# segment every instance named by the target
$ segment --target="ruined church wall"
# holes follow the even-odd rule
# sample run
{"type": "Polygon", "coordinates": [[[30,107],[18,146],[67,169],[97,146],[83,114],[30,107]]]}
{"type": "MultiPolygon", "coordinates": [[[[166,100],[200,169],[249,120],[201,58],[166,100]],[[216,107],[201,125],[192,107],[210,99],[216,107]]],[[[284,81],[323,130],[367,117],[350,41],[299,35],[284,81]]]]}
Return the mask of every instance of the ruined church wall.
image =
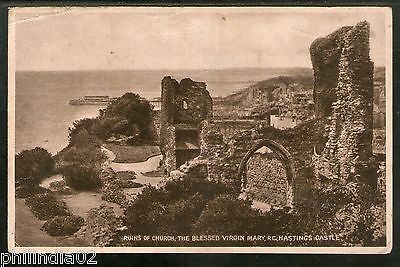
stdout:
{"type": "MultiPolygon", "coordinates": [[[[294,198],[294,202],[299,205],[305,202],[309,196],[310,192],[310,186],[312,177],[311,163],[311,157],[313,149],[313,132],[320,128],[322,123],[314,120],[292,129],[281,130],[271,127],[266,127],[242,131],[226,142],[222,133],[210,122],[204,123],[201,136],[201,157],[208,160],[208,167],[209,179],[225,183],[230,185],[238,191],[242,189],[241,181],[238,177],[239,166],[245,155],[257,142],[267,139],[275,141],[285,147],[292,156],[296,175],[293,185],[294,198]]],[[[251,194],[260,196],[264,195],[265,191],[261,186],[251,194]]],[[[259,173],[265,178],[266,173],[261,168],[259,173]]],[[[274,175],[273,170],[269,174],[274,175]]]]}
{"type": "Polygon", "coordinates": [[[164,159],[164,165],[167,172],[168,173],[176,169],[176,157],[175,153],[176,149],[175,134],[175,127],[171,125],[164,129],[163,132],[165,140],[164,147],[164,155],[163,153],[164,159]]]}
{"type": "Polygon", "coordinates": [[[184,144],[188,143],[192,146],[197,146],[198,141],[198,134],[193,134],[177,135],[179,129],[184,128],[196,130],[200,131],[199,127],[202,121],[212,117],[212,99],[209,93],[206,89],[206,84],[202,82],[196,82],[188,78],[182,79],[180,83],[166,75],[161,82],[162,92],[162,101],[160,115],[160,149],[163,156],[163,162],[165,170],[168,175],[186,160],[195,158],[198,154],[198,150],[193,150],[193,147],[189,147],[185,148],[184,144]],[[181,146],[177,143],[181,142],[181,146]],[[179,146],[179,150],[177,150],[177,146],[179,146]]]}
{"type": "Polygon", "coordinates": [[[365,177],[372,154],[373,118],[372,114],[373,102],[373,65],[369,57],[369,23],[362,22],[353,27],[345,27],[330,35],[325,38],[317,39],[311,47],[311,54],[315,74],[315,93],[316,103],[320,103],[321,106],[316,105],[316,113],[328,118],[327,141],[321,155],[314,158],[320,171],[345,184],[351,178],[361,174],[365,177]],[[330,68],[330,72],[323,72],[325,62],[333,62],[330,68]],[[330,74],[338,72],[335,88],[326,89],[325,84],[332,86],[335,82],[336,76],[330,74]],[[327,95],[331,94],[332,102],[326,102],[327,95]],[[319,59],[325,57],[325,61],[319,59]]]}
{"type": "Polygon", "coordinates": [[[246,172],[247,178],[246,192],[251,199],[268,203],[278,207],[283,207],[287,205],[289,190],[289,185],[287,181],[287,177],[285,172],[285,168],[280,160],[273,158],[268,158],[260,154],[256,153],[249,159],[246,172]]]}
{"type": "Polygon", "coordinates": [[[176,90],[174,101],[175,115],[174,119],[174,123],[182,123],[197,124],[204,120],[212,117],[212,101],[211,97],[206,89],[206,84],[203,82],[195,82],[188,78],[181,80],[178,88],[176,90]]]}
{"type": "Polygon", "coordinates": [[[217,121],[212,121],[212,127],[217,130],[221,133],[225,142],[227,142],[239,134],[244,131],[247,131],[253,129],[260,129],[266,126],[269,126],[269,121],[265,120],[221,120],[217,121]]]}
{"type": "Polygon", "coordinates": [[[179,87],[179,83],[175,80],[170,77],[171,76],[167,76],[165,77],[164,77],[161,83],[161,108],[160,121],[161,127],[162,129],[166,127],[173,122],[175,114],[175,108],[174,110],[175,102],[175,93],[179,87]]]}

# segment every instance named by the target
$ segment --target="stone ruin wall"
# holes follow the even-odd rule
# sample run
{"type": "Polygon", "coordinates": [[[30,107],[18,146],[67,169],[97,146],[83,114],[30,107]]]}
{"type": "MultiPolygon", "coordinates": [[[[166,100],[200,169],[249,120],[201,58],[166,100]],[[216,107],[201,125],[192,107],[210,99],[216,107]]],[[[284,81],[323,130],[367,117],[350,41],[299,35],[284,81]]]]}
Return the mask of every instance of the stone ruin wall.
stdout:
{"type": "Polygon", "coordinates": [[[376,182],[376,170],[372,154],[372,133],[373,125],[372,121],[373,83],[373,65],[369,57],[369,26],[367,22],[362,22],[353,27],[343,27],[324,38],[320,38],[313,42],[310,49],[314,72],[315,84],[314,88],[315,110],[317,121],[309,123],[310,130],[305,126],[283,131],[263,126],[245,130],[236,130],[230,133],[229,127],[225,131],[215,123],[211,122],[204,129],[201,155],[208,159],[208,171],[210,179],[231,183],[238,187],[238,182],[232,179],[238,171],[238,166],[242,158],[255,142],[266,138],[276,141],[286,147],[293,156],[296,171],[304,172],[297,175],[293,186],[295,203],[303,202],[307,198],[313,178],[309,166],[314,166],[317,173],[323,174],[332,181],[345,183],[354,178],[375,186],[376,182]],[[315,155],[313,146],[320,143],[322,149],[315,155]],[[316,136],[311,137],[309,132],[316,132],[316,136]],[[210,136],[212,140],[206,140],[210,136]]]}
{"type": "Polygon", "coordinates": [[[212,101],[211,97],[209,93],[206,89],[206,84],[203,82],[195,82],[188,78],[184,78],[186,79],[182,79],[178,87],[175,92],[175,110],[174,123],[193,123],[197,125],[203,120],[212,117],[212,101]],[[184,108],[184,103],[186,101],[187,109],[184,108]]]}
{"type": "MultiPolygon", "coordinates": [[[[206,89],[206,84],[202,82],[195,82],[188,78],[183,79],[179,82],[169,76],[163,78],[161,85],[162,89],[162,98],[160,120],[160,147],[163,158],[164,167],[167,174],[179,167],[177,163],[177,132],[182,131],[186,128],[190,128],[196,130],[200,133],[201,122],[212,117],[212,101],[211,97],[206,89]]],[[[190,158],[194,151],[189,151],[179,150],[181,154],[187,153],[190,158]]],[[[197,144],[199,140],[192,140],[193,144],[197,144]]]]}
{"type": "MultiPolygon", "coordinates": [[[[238,177],[239,166],[247,152],[259,141],[267,139],[273,140],[283,145],[294,157],[294,166],[295,172],[299,174],[293,184],[292,190],[294,193],[294,203],[304,203],[309,194],[308,184],[311,182],[306,179],[311,175],[303,175],[304,166],[311,166],[312,144],[312,140],[307,140],[307,145],[301,146],[297,144],[304,144],[304,139],[310,137],[310,131],[309,127],[318,128],[320,126],[310,126],[298,127],[295,129],[281,130],[263,125],[258,122],[247,121],[246,123],[238,122],[238,125],[230,121],[214,121],[208,118],[203,120],[199,123],[200,135],[200,155],[194,159],[178,168],[180,171],[171,173],[172,178],[184,177],[201,178],[217,181],[230,185],[239,192],[242,190],[242,182],[238,177]]],[[[169,123],[170,128],[163,134],[170,148],[164,147],[166,151],[165,164],[171,171],[176,169],[175,160],[173,153],[174,147],[173,130],[176,125],[169,123]],[[169,138],[165,137],[173,136],[169,138]]],[[[265,189],[261,184],[270,185],[269,180],[253,181],[259,185],[256,185],[251,193],[253,198],[265,198],[265,189]]],[[[275,192],[282,190],[282,183],[278,183],[275,192]]],[[[262,176],[266,176],[265,169],[259,168],[262,176]]],[[[270,175],[275,175],[272,171],[270,175]]]]}
{"type": "Polygon", "coordinates": [[[244,131],[248,131],[254,129],[260,129],[270,125],[268,121],[266,120],[213,120],[212,122],[211,120],[212,127],[221,133],[225,142],[229,142],[229,140],[233,138],[239,134],[244,131]]]}
{"type": "Polygon", "coordinates": [[[267,157],[256,152],[249,160],[247,164],[247,170],[245,170],[247,177],[247,181],[246,192],[249,197],[254,200],[265,202],[277,207],[283,207],[287,205],[289,191],[286,172],[282,162],[276,158],[267,157]]]}
{"type": "Polygon", "coordinates": [[[176,157],[175,150],[176,152],[175,133],[175,129],[176,128],[171,125],[166,128],[163,129],[164,146],[163,147],[162,152],[164,160],[164,166],[167,173],[170,173],[171,171],[176,169],[176,157]]]}
{"type": "Polygon", "coordinates": [[[369,23],[361,22],[353,27],[343,27],[324,38],[318,38],[311,44],[310,51],[314,72],[314,95],[316,116],[328,119],[325,133],[320,136],[320,142],[317,146],[317,152],[314,157],[316,172],[320,173],[327,177],[343,184],[354,178],[364,179],[365,183],[376,185],[375,168],[372,163],[373,109],[373,64],[369,56],[369,23]]]}
{"type": "MultiPolygon", "coordinates": [[[[314,73],[314,90],[315,112],[317,119],[291,129],[283,130],[256,124],[234,125],[230,122],[212,121],[212,100],[205,88],[205,84],[185,79],[179,83],[167,76],[162,80],[161,142],[161,148],[168,174],[176,169],[175,140],[175,125],[182,123],[189,123],[197,126],[200,132],[199,137],[200,155],[180,168],[187,175],[223,182],[241,190],[241,181],[237,179],[239,165],[245,155],[257,141],[265,139],[273,140],[283,145],[291,153],[297,178],[293,184],[294,204],[305,203],[310,193],[310,184],[315,183],[310,165],[315,167],[314,171],[327,177],[332,181],[345,183],[354,177],[366,177],[367,183],[376,183],[374,165],[371,165],[372,151],[372,137],[373,65],[369,57],[369,26],[367,22],[362,22],[353,27],[343,27],[324,38],[319,38],[312,43],[310,50],[314,73]],[[187,110],[182,107],[183,100],[187,103],[187,110]],[[314,136],[309,135],[316,132],[314,136]]],[[[252,192],[256,195],[263,192],[252,192]]]]}
{"type": "Polygon", "coordinates": [[[181,80],[180,83],[169,76],[163,78],[161,85],[162,89],[161,96],[162,100],[161,107],[161,128],[164,128],[170,124],[193,124],[198,125],[203,120],[212,117],[212,101],[211,97],[206,89],[206,84],[203,82],[197,82],[187,78],[181,80]],[[185,101],[187,105],[183,105],[185,101]]]}
{"type": "MultiPolygon", "coordinates": [[[[240,131],[232,138],[227,141],[224,140],[223,133],[210,121],[204,121],[202,126],[201,143],[201,150],[200,159],[206,159],[209,180],[222,182],[231,186],[239,191],[243,189],[241,181],[238,177],[239,166],[248,151],[258,142],[267,139],[275,141],[285,147],[293,157],[294,168],[296,176],[292,189],[294,194],[293,199],[294,203],[300,205],[305,202],[309,195],[309,185],[310,181],[307,180],[308,174],[304,174],[305,166],[311,166],[311,160],[312,151],[311,142],[307,145],[308,151],[304,151],[304,147],[296,145],[303,140],[305,135],[309,136],[310,128],[306,126],[294,129],[282,130],[270,127],[240,131]]],[[[253,181],[257,184],[251,193],[254,198],[265,198],[265,189],[261,184],[268,184],[276,178],[265,179],[266,172],[261,165],[258,173],[263,175],[263,181],[253,181]]],[[[282,189],[282,183],[278,183],[274,191],[278,191],[282,189]]],[[[274,176],[274,171],[269,173],[274,176]]],[[[278,176],[282,179],[282,174],[278,176]]]]}

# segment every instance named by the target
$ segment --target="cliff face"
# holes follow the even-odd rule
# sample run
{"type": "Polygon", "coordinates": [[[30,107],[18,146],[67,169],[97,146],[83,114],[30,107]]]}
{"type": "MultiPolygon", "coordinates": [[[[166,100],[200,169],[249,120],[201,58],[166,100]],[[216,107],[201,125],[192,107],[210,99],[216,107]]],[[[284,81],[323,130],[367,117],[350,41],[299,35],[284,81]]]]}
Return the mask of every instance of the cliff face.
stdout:
{"type": "Polygon", "coordinates": [[[263,119],[270,116],[268,114],[280,114],[283,116],[304,120],[312,116],[313,111],[312,94],[312,89],[313,81],[312,76],[280,76],[258,82],[238,92],[214,102],[214,113],[216,117],[220,117],[233,119],[238,118],[258,118],[263,119]]]}
{"type": "Polygon", "coordinates": [[[288,94],[294,92],[303,92],[311,89],[313,81],[311,76],[279,76],[270,79],[261,81],[256,83],[255,84],[236,93],[228,96],[223,99],[225,104],[226,104],[244,107],[253,107],[259,105],[268,104],[272,102],[277,101],[288,94]]]}

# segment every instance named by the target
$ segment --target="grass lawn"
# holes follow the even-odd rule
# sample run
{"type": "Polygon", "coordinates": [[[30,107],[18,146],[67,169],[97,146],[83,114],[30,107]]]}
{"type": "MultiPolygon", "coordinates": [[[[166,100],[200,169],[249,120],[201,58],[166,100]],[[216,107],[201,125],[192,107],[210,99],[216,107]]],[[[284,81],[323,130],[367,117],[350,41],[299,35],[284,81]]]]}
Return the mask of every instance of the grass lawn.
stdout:
{"type": "Polygon", "coordinates": [[[31,211],[28,206],[25,205],[25,199],[15,199],[15,240],[18,246],[24,246],[58,246],[57,238],[49,236],[46,232],[40,230],[45,221],[42,221],[36,218],[31,211]]]}
{"type": "Polygon", "coordinates": [[[164,175],[164,174],[163,170],[159,169],[156,170],[143,173],[144,176],[149,177],[160,177],[164,175]]]}
{"type": "Polygon", "coordinates": [[[116,172],[116,177],[121,180],[132,180],[136,179],[136,175],[135,172],[131,171],[119,171],[121,172],[116,172]]]}
{"type": "Polygon", "coordinates": [[[150,157],[153,156],[158,155],[160,154],[160,150],[158,146],[152,146],[148,145],[142,146],[126,146],[114,144],[109,144],[107,143],[103,145],[108,149],[112,151],[116,156],[114,162],[119,163],[135,163],[145,161],[150,157]]]}
{"type": "Polygon", "coordinates": [[[82,246],[89,246],[88,241],[83,239],[72,236],[62,237],[53,237],[49,235],[44,231],[40,230],[45,221],[40,220],[35,217],[31,211],[28,206],[25,205],[25,199],[15,199],[15,238],[16,246],[27,247],[62,247],[71,246],[75,247],[82,246]]]}

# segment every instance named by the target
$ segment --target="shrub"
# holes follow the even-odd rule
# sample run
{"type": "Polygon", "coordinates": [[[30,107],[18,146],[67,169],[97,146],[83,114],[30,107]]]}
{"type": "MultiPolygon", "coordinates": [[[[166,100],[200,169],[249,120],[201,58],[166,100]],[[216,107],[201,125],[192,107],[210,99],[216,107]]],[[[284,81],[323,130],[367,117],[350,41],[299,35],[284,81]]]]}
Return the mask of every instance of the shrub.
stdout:
{"type": "Polygon", "coordinates": [[[136,233],[159,234],[190,234],[191,225],[198,217],[202,209],[206,203],[205,199],[199,194],[194,195],[186,199],[180,199],[170,203],[166,203],[165,195],[163,196],[158,194],[157,189],[148,186],[126,211],[126,224],[128,229],[136,233]],[[149,199],[150,195],[154,197],[160,196],[156,200],[150,203],[149,199]]]}
{"type": "Polygon", "coordinates": [[[206,200],[210,200],[214,198],[219,195],[224,194],[232,193],[232,189],[227,187],[225,184],[217,182],[213,182],[202,179],[190,178],[182,180],[172,181],[166,183],[164,190],[167,198],[173,201],[180,199],[185,199],[198,193],[203,196],[206,200]]]}
{"type": "Polygon", "coordinates": [[[121,206],[125,206],[126,205],[128,201],[125,194],[124,193],[119,185],[115,184],[107,183],[109,184],[104,184],[104,185],[101,190],[102,194],[102,200],[103,200],[121,205],[121,206]]]}
{"type": "Polygon", "coordinates": [[[67,186],[65,180],[61,180],[59,181],[55,181],[50,183],[49,185],[49,189],[50,191],[59,193],[64,194],[71,194],[71,188],[67,186]]]}
{"type": "Polygon", "coordinates": [[[99,122],[98,118],[86,118],[78,120],[74,121],[72,127],[68,128],[69,136],[69,142],[71,145],[75,145],[78,138],[77,137],[81,132],[85,132],[89,134],[89,135],[93,135],[95,127],[95,125],[99,122]]]}
{"type": "Polygon", "coordinates": [[[100,166],[102,162],[106,159],[105,155],[102,152],[100,148],[93,146],[88,145],[90,146],[80,147],[74,146],[70,147],[59,153],[59,157],[61,161],[67,165],[71,163],[74,163],[84,165],[93,165],[100,166]]]}
{"type": "Polygon", "coordinates": [[[194,232],[201,234],[218,234],[222,235],[235,234],[244,234],[249,233],[258,226],[257,219],[261,218],[259,212],[251,208],[251,201],[241,200],[228,195],[222,195],[209,202],[201,213],[197,221],[194,225],[194,232]]]}
{"type": "Polygon", "coordinates": [[[144,186],[143,184],[135,182],[132,180],[118,180],[118,183],[119,187],[124,188],[139,188],[144,186]]]}
{"type": "Polygon", "coordinates": [[[30,150],[24,150],[15,156],[15,172],[16,182],[21,184],[26,183],[30,185],[37,184],[39,183],[41,179],[49,175],[53,171],[55,164],[51,154],[43,148],[37,147],[30,150]]]}
{"type": "Polygon", "coordinates": [[[16,186],[15,193],[16,198],[26,198],[32,196],[36,194],[51,193],[51,190],[41,187],[38,185],[19,185],[21,186],[16,186]]]}
{"type": "Polygon", "coordinates": [[[67,185],[77,190],[89,190],[97,188],[101,185],[101,181],[99,177],[102,163],[105,161],[106,157],[101,150],[97,141],[88,134],[86,130],[83,130],[75,134],[71,139],[74,145],[68,147],[59,153],[57,159],[58,157],[59,172],[64,176],[67,185]]]}
{"type": "Polygon", "coordinates": [[[75,163],[71,165],[65,166],[60,170],[65,178],[66,184],[72,188],[79,190],[90,190],[95,189],[101,186],[101,181],[99,177],[99,170],[90,165],[86,166],[75,163]]]}
{"type": "Polygon", "coordinates": [[[89,210],[85,225],[77,232],[77,236],[89,241],[90,246],[96,246],[100,247],[109,246],[113,241],[116,234],[121,227],[121,220],[116,216],[113,207],[108,206],[103,204],[99,207],[95,208],[89,210]]]}
{"type": "Polygon", "coordinates": [[[70,138],[70,145],[82,148],[83,147],[92,146],[96,147],[100,147],[98,140],[85,129],[83,129],[73,133],[70,138]]]}
{"type": "Polygon", "coordinates": [[[67,216],[57,216],[45,222],[42,228],[44,230],[50,235],[53,236],[64,236],[73,234],[79,230],[84,223],[84,219],[82,217],[74,215],[71,215],[67,216]]]}
{"type": "Polygon", "coordinates": [[[190,233],[192,224],[196,221],[208,201],[223,193],[226,193],[228,189],[222,184],[199,179],[188,179],[186,180],[170,181],[166,183],[165,187],[158,189],[151,187],[146,187],[138,197],[134,200],[132,204],[128,206],[125,215],[125,223],[130,231],[138,233],[152,233],[156,234],[163,233],[167,234],[180,233],[190,233]]]}
{"type": "Polygon", "coordinates": [[[155,140],[155,134],[154,125],[152,119],[153,112],[150,103],[146,100],[142,98],[137,94],[131,93],[126,93],[108,105],[106,109],[102,110],[99,117],[99,122],[96,126],[96,134],[100,137],[104,139],[114,135],[115,136],[123,135],[128,136],[135,136],[138,141],[145,142],[151,142],[155,140]]]}
{"type": "MultiPolygon", "coordinates": [[[[224,185],[203,180],[195,179],[188,179],[167,182],[163,188],[146,187],[138,197],[126,208],[124,224],[128,227],[126,234],[183,235],[198,234],[229,235],[302,236],[307,238],[275,241],[250,241],[253,245],[268,246],[353,246],[357,245],[368,246],[376,246],[385,244],[385,213],[384,206],[374,205],[372,194],[367,194],[363,186],[350,183],[344,186],[325,188],[313,188],[310,198],[308,203],[294,211],[289,208],[276,209],[263,213],[253,209],[250,201],[241,200],[224,185]],[[311,237],[338,235],[341,240],[319,240],[311,237]]],[[[244,245],[242,241],[225,241],[230,244],[244,245]]],[[[164,245],[159,242],[152,242],[156,245],[164,245]]],[[[225,245],[224,240],[218,244],[225,245]]],[[[203,242],[202,245],[209,245],[203,242]]]]}
{"type": "Polygon", "coordinates": [[[33,213],[38,219],[43,220],[47,220],[52,218],[56,216],[70,215],[70,214],[64,201],[59,200],[51,194],[47,193],[37,194],[27,198],[25,200],[26,205],[31,209],[33,213]]]}
{"type": "Polygon", "coordinates": [[[130,137],[128,143],[132,145],[137,145],[147,143],[153,143],[156,138],[156,133],[153,121],[153,111],[149,102],[138,95],[133,93],[127,93],[112,102],[104,109],[100,110],[99,116],[95,118],[87,118],[75,121],[72,127],[69,128],[69,140],[71,146],[76,145],[80,146],[83,143],[79,141],[83,137],[79,137],[79,133],[85,132],[102,140],[105,140],[111,137],[128,136],[130,137]]]}
{"type": "Polygon", "coordinates": [[[145,132],[148,128],[151,122],[152,109],[150,103],[146,100],[142,99],[138,94],[130,93],[126,93],[117,99],[107,107],[102,115],[105,115],[102,117],[115,118],[120,118],[121,126],[122,130],[127,132],[121,132],[121,134],[129,135],[135,124],[140,128],[142,132],[145,132]],[[121,122],[126,121],[126,124],[121,122]]]}
{"type": "Polygon", "coordinates": [[[108,168],[101,171],[100,178],[102,182],[102,186],[101,190],[102,194],[102,198],[103,200],[111,202],[124,206],[126,205],[128,201],[127,198],[122,189],[120,181],[121,181],[116,175],[116,173],[110,168],[108,168]]]}

